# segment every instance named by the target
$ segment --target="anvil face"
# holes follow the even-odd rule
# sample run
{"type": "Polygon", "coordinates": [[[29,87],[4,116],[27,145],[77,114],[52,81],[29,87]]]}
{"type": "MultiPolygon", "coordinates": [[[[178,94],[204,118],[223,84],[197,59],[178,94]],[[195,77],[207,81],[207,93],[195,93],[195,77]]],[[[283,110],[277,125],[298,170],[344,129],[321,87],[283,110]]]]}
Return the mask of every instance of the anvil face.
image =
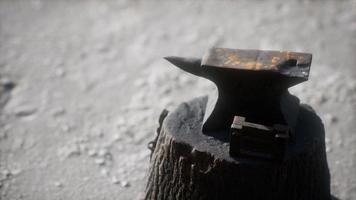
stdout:
{"type": "MultiPolygon", "coordinates": [[[[226,69],[241,70],[245,70],[253,72],[269,72],[278,74],[286,78],[285,81],[291,80],[291,84],[296,84],[300,82],[306,81],[308,79],[312,56],[311,54],[304,53],[300,53],[285,51],[273,51],[251,50],[230,49],[224,48],[212,48],[203,58],[201,64],[202,67],[210,67],[226,69]]],[[[290,84],[286,84],[290,86],[290,84]]]]}
{"type": "Polygon", "coordinates": [[[304,81],[308,79],[312,56],[311,54],[285,51],[240,50],[238,49],[212,48],[202,59],[194,58],[166,57],[166,59],[178,67],[188,72],[208,79],[214,82],[218,89],[218,95],[210,99],[205,112],[203,128],[203,133],[209,135],[209,133],[229,129],[234,116],[242,116],[254,121],[251,122],[270,124],[278,123],[283,124],[286,122],[280,109],[280,96],[284,93],[286,93],[288,88],[304,81]]]}

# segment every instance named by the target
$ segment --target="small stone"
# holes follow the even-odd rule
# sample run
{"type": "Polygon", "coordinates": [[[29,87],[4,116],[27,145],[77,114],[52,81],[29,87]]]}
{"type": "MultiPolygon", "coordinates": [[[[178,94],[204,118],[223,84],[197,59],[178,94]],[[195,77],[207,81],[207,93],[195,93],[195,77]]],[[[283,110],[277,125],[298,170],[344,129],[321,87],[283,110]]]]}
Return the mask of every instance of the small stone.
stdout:
{"type": "Polygon", "coordinates": [[[111,179],[111,182],[114,184],[119,184],[120,183],[120,179],[119,181],[118,178],[115,176],[114,175],[111,179]]]}
{"type": "Polygon", "coordinates": [[[63,108],[58,108],[52,111],[52,116],[55,117],[60,116],[64,114],[65,114],[65,109],[63,108]]]}
{"type": "Polygon", "coordinates": [[[16,176],[17,175],[21,173],[23,171],[20,169],[11,169],[11,174],[16,176]]]}
{"type": "Polygon", "coordinates": [[[327,97],[323,94],[319,94],[315,95],[312,99],[312,102],[319,105],[326,103],[328,101],[327,97]]]}
{"type": "Polygon", "coordinates": [[[61,188],[64,186],[63,183],[59,182],[60,181],[56,181],[54,184],[56,187],[61,188]]]}
{"type": "Polygon", "coordinates": [[[106,155],[108,152],[106,149],[100,149],[98,152],[98,156],[102,156],[101,157],[106,155]]]}
{"type": "Polygon", "coordinates": [[[324,117],[328,124],[334,124],[338,122],[338,118],[334,115],[330,113],[329,113],[324,116],[324,117]]]}
{"type": "Polygon", "coordinates": [[[318,104],[323,104],[327,102],[328,100],[328,99],[325,95],[321,95],[321,97],[320,97],[318,102],[320,103],[318,104]]]}
{"type": "Polygon", "coordinates": [[[6,169],[7,170],[3,170],[2,173],[2,174],[4,178],[8,178],[12,176],[12,175],[11,171],[6,169]]]}
{"type": "Polygon", "coordinates": [[[123,132],[125,132],[131,128],[128,124],[124,125],[117,126],[117,130],[118,129],[120,133],[123,132]]]}
{"type": "Polygon", "coordinates": [[[64,77],[65,76],[65,72],[63,68],[57,68],[55,71],[56,76],[59,77],[64,77]]]}
{"type": "Polygon", "coordinates": [[[88,151],[88,155],[91,157],[93,157],[97,155],[97,151],[95,149],[91,149],[88,151]]]}
{"type": "Polygon", "coordinates": [[[12,81],[9,79],[5,77],[6,78],[2,78],[0,81],[0,83],[5,90],[10,90],[14,88],[16,84],[12,81]]]}
{"type": "Polygon", "coordinates": [[[117,120],[117,126],[120,127],[121,127],[121,126],[126,124],[126,121],[124,117],[119,117],[117,120]]]}
{"type": "Polygon", "coordinates": [[[97,158],[96,160],[95,158],[95,163],[99,165],[100,165],[100,166],[105,164],[105,159],[103,158],[97,158]]]}
{"type": "Polygon", "coordinates": [[[115,134],[113,138],[115,140],[113,141],[118,141],[122,139],[123,138],[119,135],[121,134],[115,134]]]}
{"type": "Polygon", "coordinates": [[[126,187],[126,188],[130,186],[130,183],[127,181],[122,181],[121,184],[122,187],[126,187]]]}
{"type": "Polygon", "coordinates": [[[75,140],[75,144],[79,144],[88,142],[89,140],[87,136],[85,136],[81,137],[75,138],[74,142],[75,140]]]}
{"type": "Polygon", "coordinates": [[[24,195],[23,194],[19,194],[18,197],[19,200],[20,200],[24,199],[24,195]]]}
{"type": "Polygon", "coordinates": [[[109,175],[109,171],[105,168],[102,168],[100,171],[100,173],[104,176],[108,176],[109,175]]]}
{"type": "Polygon", "coordinates": [[[326,146],[326,152],[328,153],[332,152],[332,148],[330,146],[326,146]]]}
{"type": "Polygon", "coordinates": [[[159,94],[162,95],[166,95],[172,92],[173,91],[173,87],[172,89],[169,85],[164,85],[166,86],[162,86],[159,90],[159,94]]]}
{"type": "Polygon", "coordinates": [[[71,129],[69,125],[67,124],[65,124],[61,126],[62,131],[66,133],[68,133],[71,129]]]}
{"type": "Polygon", "coordinates": [[[91,134],[97,137],[102,138],[104,137],[104,133],[102,129],[98,127],[93,127],[91,131],[93,133],[91,134]]]}
{"type": "Polygon", "coordinates": [[[37,109],[33,107],[29,106],[22,106],[18,107],[15,111],[15,116],[20,117],[25,117],[30,116],[37,112],[37,109]]]}
{"type": "Polygon", "coordinates": [[[334,123],[338,122],[338,118],[336,116],[332,116],[331,121],[333,123],[334,123]]]}
{"type": "Polygon", "coordinates": [[[19,149],[23,148],[24,144],[25,144],[25,140],[23,138],[19,137],[17,138],[15,138],[13,144],[13,148],[15,149],[19,149]]]}
{"type": "Polygon", "coordinates": [[[64,159],[72,157],[79,156],[81,153],[80,148],[76,145],[72,144],[72,145],[61,147],[63,148],[60,148],[58,152],[59,156],[62,156],[64,159]]]}
{"type": "Polygon", "coordinates": [[[104,132],[101,130],[100,130],[97,135],[98,137],[103,138],[104,136],[104,132]]]}

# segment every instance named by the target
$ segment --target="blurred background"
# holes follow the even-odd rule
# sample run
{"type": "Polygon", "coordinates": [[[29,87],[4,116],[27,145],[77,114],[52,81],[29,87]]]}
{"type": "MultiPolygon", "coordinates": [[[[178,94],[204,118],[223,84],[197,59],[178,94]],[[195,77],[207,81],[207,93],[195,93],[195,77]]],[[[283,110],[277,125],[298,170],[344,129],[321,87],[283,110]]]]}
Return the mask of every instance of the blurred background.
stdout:
{"type": "Polygon", "coordinates": [[[51,199],[74,199],[78,200],[99,199],[137,199],[144,190],[150,152],[147,148],[147,143],[154,138],[159,114],[163,108],[173,109],[177,104],[208,93],[214,86],[209,82],[178,70],[161,57],[173,55],[201,57],[211,46],[246,49],[285,50],[307,52],[314,54],[310,80],[289,90],[314,108],[323,120],[326,130],[326,140],[328,160],[332,181],[332,194],[341,199],[356,199],[356,0],[338,0],[328,1],[314,0],[284,1],[243,0],[229,1],[163,1],[157,0],[79,1],[0,0],[0,199],[26,199],[30,200],[51,199]]]}

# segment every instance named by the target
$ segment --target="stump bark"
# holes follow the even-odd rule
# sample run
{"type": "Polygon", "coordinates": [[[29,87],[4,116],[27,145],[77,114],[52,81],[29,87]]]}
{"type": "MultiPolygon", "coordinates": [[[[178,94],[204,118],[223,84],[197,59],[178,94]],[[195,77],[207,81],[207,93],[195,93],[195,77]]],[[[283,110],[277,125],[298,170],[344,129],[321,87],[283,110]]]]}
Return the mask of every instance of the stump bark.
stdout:
{"type": "Polygon", "coordinates": [[[326,158],[324,134],[324,127],[319,117],[310,109],[306,106],[300,106],[298,121],[294,138],[288,145],[286,161],[280,162],[268,161],[249,158],[234,158],[229,156],[229,142],[223,138],[218,139],[204,135],[201,131],[207,97],[202,97],[180,105],[175,111],[171,113],[163,120],[165,113],[162,118],[163,123],[159,130],[156,141],[151,144],[152,151],[148,180],[145,193],[145,199],[173,199],[259,199],[280,199],[301,200],[316,199],[325,200],[330,199],[330,177],[326,158]]]}

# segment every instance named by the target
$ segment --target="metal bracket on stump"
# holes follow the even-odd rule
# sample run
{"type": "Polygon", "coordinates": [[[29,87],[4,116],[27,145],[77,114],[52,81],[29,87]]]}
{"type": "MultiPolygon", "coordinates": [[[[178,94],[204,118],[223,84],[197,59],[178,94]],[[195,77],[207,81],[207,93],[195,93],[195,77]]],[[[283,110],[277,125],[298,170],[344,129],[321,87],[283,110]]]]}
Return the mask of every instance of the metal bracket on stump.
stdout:
{"type": "Polygon", "coordinates": [[[284,160],[287,145],[287,143],[290,137],[289,127],[284,125],[276,124],[272,127],[267,126],[249,122],[245,121],[245,117],[235,116],[233,122],[231,126],[230,145],[230,155],[235,156],[244,156],[261,158],[266,159],[284,160]]]}

